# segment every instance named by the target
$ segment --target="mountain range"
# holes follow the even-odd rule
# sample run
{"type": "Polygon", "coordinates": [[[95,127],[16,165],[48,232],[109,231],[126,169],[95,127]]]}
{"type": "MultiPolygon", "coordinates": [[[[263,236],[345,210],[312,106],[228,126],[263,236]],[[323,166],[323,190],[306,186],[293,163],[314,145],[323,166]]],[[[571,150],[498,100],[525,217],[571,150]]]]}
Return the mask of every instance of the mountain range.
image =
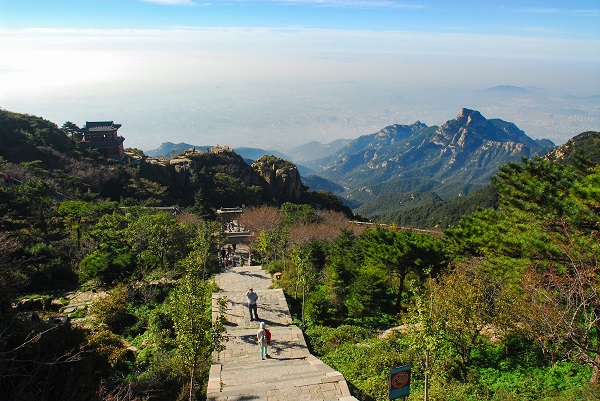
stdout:
{"type": "MultiPolygon", "coordinates": [[[[328,190],[343,198],[352,208],[357,208],[383,194],[396,193],[410,194],[432,191],[443,200],[468,194],[488,184],[490,177],[496,173],[499,167],[510,162],[546,154],[556,146],[549,140],[533,140],[514,124],[500,119],[486,119],[479,111],[463,108],[455,118],[440,126],[429,126],[419,121],[411,125],[390,125],[375,133],[361,136],[353,140],[340,139],[329,144],[322,144],[314,141],[288,150],[286,154],[268,151],[262,154],[276,154],[282,158],[296,163],[306,185],[315,190],[328,190]]],[[[245,158],[246,148],[240,148],[235,151],[245,158]]],[[[256,157],[262,152],[254,148],[252,157],[256,157]]]]}
{"type": "Polygon", "coordinates": [[[456,118],[439,127],[429,127],[420,122],[409,125],[392,125],[372,134],[324,145],[313,141],[290,152],[303,157],[316,174],[304,175],[296,165],[261,149],[241,148],[243,157],[227,147],[194,146],[186,144],[165,144],[160,150],[173,153],[178,146],[188,149],[169,159],[149,157],[137,149],[127,148],[124,161],[106,160],[97,152],[81,149],[70,131],[42,118],[0,110],[0,167],[7,183],[42,179],[48,191],[58,198],[70,198],[99,196],[104,199],[126,199],[130,202],[151,202],[195,208],[207,213],[216,208],[242,204],[253,205],[291,201],[316,205],[323,208],[342,211],[351,217],[350,205],[359,214],[374,220],[423,227],[445,227],[454,223],[463,215],[480,207],[497,207],[498,194],[488,180],[502,165],[528,157],[546,154],[548,150],[554,148],[546,157],[557,162],[599,163],[600,157],[600,132],[583,132],[557,149],[549,140],[532,140],[513,124],[500,120],[488,120],[475,110],[462,109],[456,118]],[[267,153],[249,164],[249,158],[262,153],[267,153]],[[310,159],[328,152],[333,152],[323,159],[310,159]],[[336,195],[348,195],[344,204],[336,195]]]}

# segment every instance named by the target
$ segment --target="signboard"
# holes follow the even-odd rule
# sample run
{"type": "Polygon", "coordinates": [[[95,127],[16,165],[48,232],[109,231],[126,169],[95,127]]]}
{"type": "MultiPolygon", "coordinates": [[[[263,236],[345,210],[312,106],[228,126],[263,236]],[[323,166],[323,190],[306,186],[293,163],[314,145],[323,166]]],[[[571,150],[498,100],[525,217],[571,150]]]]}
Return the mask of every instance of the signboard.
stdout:
{"type": "Polygon", "coordinates": [[[389,381],[389,399],[392,400],[396,399],[400,397],[407,397],[410,393],[410,374],[412,366],[411,364],[393,368],[392,368],[390,372],[389,381]]]}

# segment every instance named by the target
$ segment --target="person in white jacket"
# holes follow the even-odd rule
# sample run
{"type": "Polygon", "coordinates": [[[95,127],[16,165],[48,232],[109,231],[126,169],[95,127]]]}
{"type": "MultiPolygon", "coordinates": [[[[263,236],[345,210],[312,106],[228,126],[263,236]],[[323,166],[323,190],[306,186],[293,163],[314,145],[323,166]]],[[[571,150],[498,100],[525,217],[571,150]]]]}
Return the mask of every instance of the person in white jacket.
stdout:
{"type": "Polygon", "coordinates": [[[268,339],[265,327],[265,322],[261,322],[260,327],[257,333],[257,341],[259,345],[260,353],[261,360],[265,360],[269,356],[267,352],[268,339]]]}

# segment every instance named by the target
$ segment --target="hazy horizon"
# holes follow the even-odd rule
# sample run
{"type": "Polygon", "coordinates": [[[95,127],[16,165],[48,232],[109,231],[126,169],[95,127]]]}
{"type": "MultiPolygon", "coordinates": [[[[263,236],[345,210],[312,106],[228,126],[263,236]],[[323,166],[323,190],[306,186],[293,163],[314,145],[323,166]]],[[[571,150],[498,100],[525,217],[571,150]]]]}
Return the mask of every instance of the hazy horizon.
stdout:
{"type": "Polygon", "coordinates": [[[487,118],[498,118],[515,123],[532,138],[548,138],[559,144],[584,130],[600,130],[600,9],[594,1],[548,1],[542,9],[533,1],[508,1],[501,4],[482,4],[474,1],[312,0],[213,1],[175,0],[107,0],[100,2],[57,0],[50,2],[0,0],[0,107],[12,111],[37,115],[60,125],[69,120],[82,127],[86,121],[112,120],[123,125],[119,132],[126,138],[125,146],[151,150],[166,142],[284,149],[315,140],[323,143],[370,134],[392,123],[411,124],[417,120],[437,126],[454,117],[462,107],[477,109],[487,118]],[[534,89],[510,94],[483,91],[502,84],[534,89]]]}

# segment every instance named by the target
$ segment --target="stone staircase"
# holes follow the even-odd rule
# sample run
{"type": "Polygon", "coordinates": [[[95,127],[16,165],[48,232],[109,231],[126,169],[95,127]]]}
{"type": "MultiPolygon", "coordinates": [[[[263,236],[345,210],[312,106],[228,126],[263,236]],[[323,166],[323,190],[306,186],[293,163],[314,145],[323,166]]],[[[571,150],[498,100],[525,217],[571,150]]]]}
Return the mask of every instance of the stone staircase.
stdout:
{"type": "Polygon", "coordinates": [[[224,292],[213,293],[213,318],[218,312],[217,299],[224,297],[228,298],[227,319],[227,335],[229,339],[225,350],[214,354],[211,368],[207,392],[207,401],[218,401],[266,400],[271,401],[318,400],[357,401],[350,394],[347,383],[342,375],[309,353],[302,331],[294,325],[282,289],[268,289],[271,284],[271,277],[258,266],[239,266],[230,268],[216,276],[216,283],[224,292]],[[260,321],[264,321],[272,334],[272,341],[268,349],[269,357],[265,360],[260,359],[256,337],[259,321],[250,322],[245,293],[250,286],[259,295],[258,310],[260,321]]]}

